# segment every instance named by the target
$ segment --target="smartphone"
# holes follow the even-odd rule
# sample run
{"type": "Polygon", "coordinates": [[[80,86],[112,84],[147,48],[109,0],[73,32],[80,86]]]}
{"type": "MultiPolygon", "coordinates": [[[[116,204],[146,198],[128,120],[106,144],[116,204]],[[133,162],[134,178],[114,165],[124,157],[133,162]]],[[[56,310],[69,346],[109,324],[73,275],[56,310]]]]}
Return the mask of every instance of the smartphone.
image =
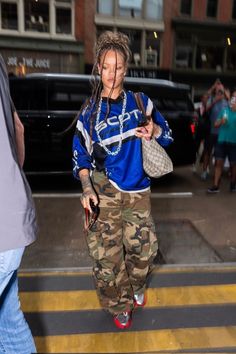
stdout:
{"type": "Polygon", "coordinates": [[[142,115],[142,117],[140,121],[138,123],[138,127],[143,127],[147,125],[148,125],[148,124],[150,120],[151,119],[147,116],[142,115]]]}
{"type": "Polygon", "coordinates": [[[85,220],[84,227],[85,231],[88,231],[93,225],[96,221],[99,213],[99,209],[98,205],[94,205],[94,204],[90,199],[90,206],[92,210],[92,214],[87,208],[84,209],[85,213],[85,220]]]}

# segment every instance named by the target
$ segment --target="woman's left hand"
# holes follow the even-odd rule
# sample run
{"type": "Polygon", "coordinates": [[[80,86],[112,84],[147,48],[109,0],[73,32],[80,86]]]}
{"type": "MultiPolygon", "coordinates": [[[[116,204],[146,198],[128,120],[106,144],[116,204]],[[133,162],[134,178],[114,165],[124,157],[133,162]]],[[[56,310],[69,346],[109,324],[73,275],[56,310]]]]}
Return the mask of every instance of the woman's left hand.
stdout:
{"type": "Polygon", "coordinates": [[[146,140],[150,140],[153,134],[154,124],[152,118],[150,118],[148,123],[145,126],[137,127],[135,131],[135,135],[140,138],[145,138],[146,140]]]}

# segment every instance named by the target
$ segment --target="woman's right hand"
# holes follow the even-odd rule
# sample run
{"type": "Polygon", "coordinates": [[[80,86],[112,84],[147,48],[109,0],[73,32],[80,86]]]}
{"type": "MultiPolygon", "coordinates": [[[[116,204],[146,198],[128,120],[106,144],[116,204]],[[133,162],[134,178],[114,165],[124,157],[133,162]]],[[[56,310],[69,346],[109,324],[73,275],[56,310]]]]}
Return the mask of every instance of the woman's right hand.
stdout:
{"type": "Polygon", "coordinates": [[[90,205],[91,201],[94,205],[97,205],[98,204],[98,200],[97,195],[92,185],[89,174],[89,170],[87,169],[83,169],[79,171],[79,175],[82,186],[83,192],[81,198],[81,202],[83,207],[86,208],[92,213],[91,204],[90,205]]]}
{"type": "Polygon", "coordinates": [[[95,205],[99,204],[98,203],[98,199],[96,194],[93,188],[92,187],[90,188],[86,188],[83,192],[81,198],[81,200],[82,206],[90,211],[91,214],[92,212],[91,206],[91,202],[95,205]]]}

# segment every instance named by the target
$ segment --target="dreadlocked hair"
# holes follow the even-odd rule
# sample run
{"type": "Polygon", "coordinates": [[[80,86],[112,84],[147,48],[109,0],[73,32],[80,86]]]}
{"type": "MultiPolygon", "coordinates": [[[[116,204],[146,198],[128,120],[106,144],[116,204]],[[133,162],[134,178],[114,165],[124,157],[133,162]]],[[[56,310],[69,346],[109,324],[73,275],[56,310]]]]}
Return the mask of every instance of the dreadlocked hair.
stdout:
{"type": "Polygon", "coordinates": [[[127,65],[131,57],[131,53],[129,48],[129,44],[130,42],[128,36],[123,33],[119,32],[115,32],[107,31],[101,34],[97,41],[97,43],[95,49],[95,65],[99,63],[104,52],[111,50],[117,51],[123,55],[125,62],[126,66],[127,65]]]}
{"type": "MultiPolygon", "coordinates": [[[[125,34],[120,32],[104,31],[99,37],[95,46],[95,60],[92,71],[90,83],[92,87],[92,93],[90,99],[87,99],[82,106],[70,125],[63,132],[58,134],[64,134],[68,132],[72,128],[73,128],[79,116],[84,109],[86,110],[89,109],[92,113],[90,119],[90,136],[92,136],[92,130],[95,117],[102,89],[102,82],[99,77],[98,72],[98,64],[101,64],[101,58],[103,54],[111,50],[118,52],[123,56],[126,67],[131,59],[131,52],[129,47],[130,43],[129,37],[125,34]]],[[[107,104],[107,112],[105,121],[109,113],[109,104],[107,104]]],[[[112,89],[107,99],[107,103],[112,93],[112,89]]]]}
{"type": "Polygon", "coordinates": [[[131,56],[131,52],[129,47],[130,41],[127,35],[123,33],[119,32],[105,31],[99,37],[96,44],[95,49],[95,60],[92,71],[92,84],[93,88],[92,95],[96,102],[101,92],[102,86],[101,81],[97,79],[98,71],[98,64],[100,64],[102,55],[110,50],[115,50],[113,51],[118,52],[123,56],[126,67],[130,60],[131,56]]]}
{"type": "MultiPolygon", "coordinates": [[[[95,59],[91,75],[92,75],[91,79],[92,91],[92,101],[96,108],[95,110],[96,112],[102,89],[102,82],[99,77],[98,68],[98,64],[101,64],[101,57],[105,54],[110,50],[117,52],[123,56],[125,65],[128,66],[131,56],[131,52],[129,47],[130,43],[129,37],[125,34],[120,32],[104,31],[99,37],[95,46],[95,59]]],[[[109,104],[107,104],[107,112],[105,121],[109,113],[109,104]]],[[[113,90],[113,88],[107,98],[107,102],[108,102],[113,90]]],[[[91,124],[93,124],[93,116],[92,119],[91,124]]]]}

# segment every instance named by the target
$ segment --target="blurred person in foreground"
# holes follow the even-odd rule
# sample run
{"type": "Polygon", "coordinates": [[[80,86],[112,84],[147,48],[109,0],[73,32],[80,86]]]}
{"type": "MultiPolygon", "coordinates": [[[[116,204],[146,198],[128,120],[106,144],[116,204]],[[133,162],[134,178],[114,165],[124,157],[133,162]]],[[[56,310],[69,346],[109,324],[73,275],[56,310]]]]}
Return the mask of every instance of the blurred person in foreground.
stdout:
{"type": "Polygon", "coordinates": [[[217,142],[218,134],[218,130],[215,126],[215,122],[220,112],[223,108],[228,107],[228,97],[226,92],[225,94],[225,89],[223,85],[219,79],[217,79],[210,89],[209,89],[207,93],[209,97],[207,104],[207,111],[209,115],[210,124],[210,128],[208,133],[205,138],[205,144],[202,158],[203,164],[203,170],[201,176],[201,180],[206,180],[208,176],[209,172],[209,168],[210,162],[215,145],[217,142]]]}
{"type": "Polygon", "coordinates": [[[215,168],[214,173],[213,186],[206,191],[209,193],[215,193],[219,192],[220,182],[226,157],[228,157],[230,165],[230,192],[236,192],[236,89],[232,94],[230,101],[230,105],[221,111],[218,118],[215,122],[215,126],[218,131],[218,139],[215,148],[214,157],[215,155],[215,168]]]}
{"type": "Polygon", "coordinates": [[[153,261],[157,253],[158,245],[154,222],[151,215],[150,194],[150,179],[143,170],[142,157],[142,137],[149,139],[153,136],[161,145],[166,146],[172,142],[171,132],[166,121],[153,105],[152,101],[144,94],[141,95],[146,112],[150,119],[144,127],[138,125],[144,122],[144,117],[138,108],[133,91],[124,90],[123,84],[130,56],[129,39],[124,33],[107,31],[101,34],[96,45],[95,63],[93,71],[95,83],[91,98],[85,104],[78,118],[73,144],[74,176],[80,179],[83,191],[81,200],[83,207],[91,212],[94,206],[99,205],[100,212],[96,221],[91,227],[86,236],[90,254],[94,261],[93,272],[99,299],[102,307],[112,315],[115,325],[122,329],[127,328],[131,325],[132,311],[137,306],[144,306],[146,301],[145,292],[147,277],[153,267],[153,261]]]}
{"type": "Polygon", "coordinates": [[[35,211],[30,189],[22,169],[24,158],[24,129],[16,112],[10,96],[9,88],[8,75],[2,56],[0,54],[0,160],[0,194],[1,198],[0,207],[0,353],[11,353],[28,354],[37,352],[31,332],[20,307],[20,303],[18,293],[18,282],[17,273],[25,247],[33,242],[36,237],[36,222],[35,211]]]}

